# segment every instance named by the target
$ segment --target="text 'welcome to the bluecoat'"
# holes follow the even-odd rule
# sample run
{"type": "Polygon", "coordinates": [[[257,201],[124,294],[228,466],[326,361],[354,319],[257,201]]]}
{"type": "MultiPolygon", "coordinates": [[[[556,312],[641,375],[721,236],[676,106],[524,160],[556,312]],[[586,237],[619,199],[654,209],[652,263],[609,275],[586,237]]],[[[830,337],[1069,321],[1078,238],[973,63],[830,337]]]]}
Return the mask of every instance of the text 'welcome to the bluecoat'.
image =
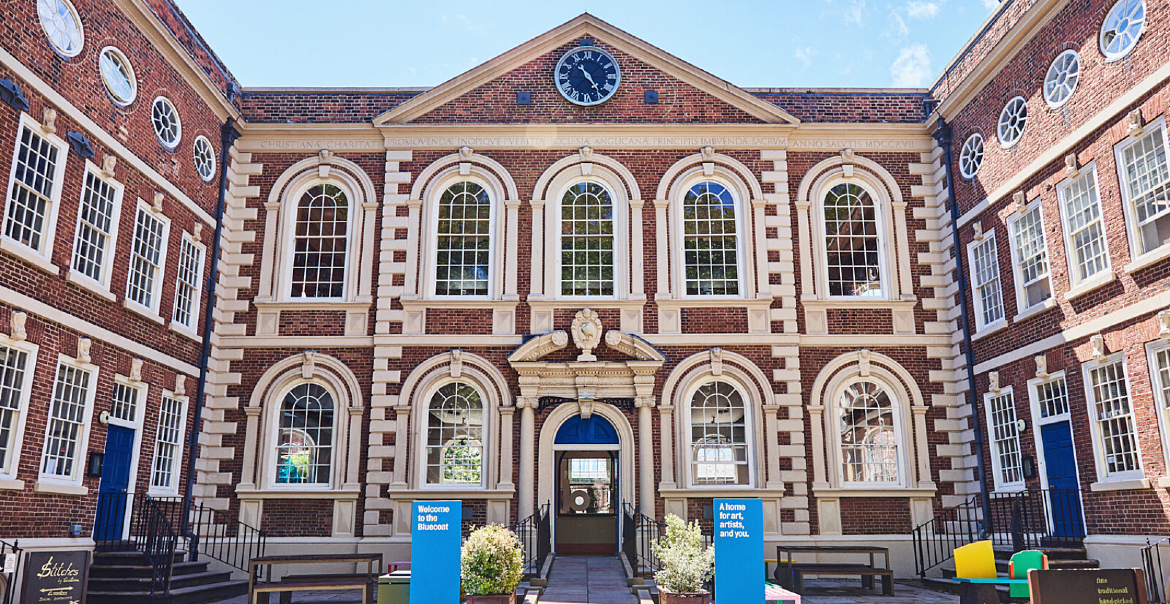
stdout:
{"type": "Polygon", "coordinates": [[[446,522],[440,523],[438,514],[449,514],[451,510],[449,506],[432,506],[418,505],[417,528],[418,531],[444,531],[449,530],[449,523],[446,522]]]}

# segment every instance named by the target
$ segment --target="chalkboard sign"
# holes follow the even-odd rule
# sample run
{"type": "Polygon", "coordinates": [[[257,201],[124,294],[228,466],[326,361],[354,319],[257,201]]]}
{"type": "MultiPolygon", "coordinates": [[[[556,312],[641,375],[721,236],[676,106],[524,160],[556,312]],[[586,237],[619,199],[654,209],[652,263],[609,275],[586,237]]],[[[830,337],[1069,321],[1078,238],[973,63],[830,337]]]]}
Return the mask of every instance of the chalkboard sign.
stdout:
{"type": "Polygon", "coordinates": [[[1148,604],[1143,570],[1138,569],[1111,569],[1107,570],[1029,570],[1028,578],[1031,595],[1031,604],[1148,604]]]}
{"type": "Polygon", "coordinates": [[[24,586],[21,604],[85,604],[90,556],[90,552],[83,550],[66,551],[31,552],[26,555],[26,565],[23,572],[24,586]]]}

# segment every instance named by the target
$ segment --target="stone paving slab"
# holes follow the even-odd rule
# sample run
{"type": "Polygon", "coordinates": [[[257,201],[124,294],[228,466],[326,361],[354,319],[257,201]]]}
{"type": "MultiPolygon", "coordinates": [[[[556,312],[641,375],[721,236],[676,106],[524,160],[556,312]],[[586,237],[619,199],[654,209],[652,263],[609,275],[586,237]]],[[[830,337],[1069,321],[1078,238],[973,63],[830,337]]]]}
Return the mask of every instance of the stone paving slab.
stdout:
{"type": "Polygon", "coordinates": [[[895,596],[882,596],[879,591],[862,589],[858,580],[817,579],[805,582],[805,588],[802,597],[802,604],[959,604],[959,595],[931,590],[909,583],[895,582],[895,596]]]}

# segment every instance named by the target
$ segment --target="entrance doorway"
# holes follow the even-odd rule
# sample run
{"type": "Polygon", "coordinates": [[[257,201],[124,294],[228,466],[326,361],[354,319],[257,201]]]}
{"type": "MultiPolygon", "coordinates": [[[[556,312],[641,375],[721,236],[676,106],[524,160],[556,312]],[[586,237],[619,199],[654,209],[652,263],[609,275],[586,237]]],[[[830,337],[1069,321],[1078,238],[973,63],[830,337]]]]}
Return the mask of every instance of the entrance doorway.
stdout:
{"type": "Polygon", "coordinates": [[[125,519],[128,509],[132,502],[128,501],[128,491],[135,439],[135,430],[110,424],[107,429],[107,438],[102,467],[102,475],[99,486],[99,494],[94,529],[94,540],[100,542],[117,541],[122,538],[125,519]]]}
{"type": "Polygon", "coordinates": [[[594,414],[588,420],[576,415],[566,420],[558,430],[554,445],[554,454],[556,458],[555,549],[558,554],[578,554],[611,555],[617,552],[621,506],[619,491],[619,445],[616,429],[604,418],[594,414]]]}
{"type": "Polygon", "coordinates": [[[1046,489],[1045,494],[1050,525],[1050,545],[1073,544],[1081,542],[1086,535],[1080,494],[1078,470],[1065,380],[1062,374],[1058,374],[1046,381],[1038,382],[1032,385],[1035,402],[1032,409],[1034,423],[1037,427],[1036,434],[1039,471],[1042,487],[1046,489]]]}

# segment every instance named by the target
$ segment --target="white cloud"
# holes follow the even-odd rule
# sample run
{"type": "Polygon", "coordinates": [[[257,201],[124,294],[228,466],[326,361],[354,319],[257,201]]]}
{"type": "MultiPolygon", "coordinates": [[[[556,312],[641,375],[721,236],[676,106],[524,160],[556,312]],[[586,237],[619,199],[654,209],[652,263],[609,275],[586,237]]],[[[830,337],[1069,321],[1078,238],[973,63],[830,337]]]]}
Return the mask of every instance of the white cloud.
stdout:
{"type": "Polygon", "coordinates": [[[1002,0],[981,0],[986,9],[992,10],[999,6],[1002,0]]]}
{"type": "Polygon", "coordinates": [[[907,15],[911,18],[932,18],[939,12],[939,4],[935,2],[931,2],[922,0],[910,0],[906,5],[907,15]]]}
{"type": "Polygon", "coordinates": [[[909,29],[904,20],[897,12],[891,12],[889,17],[890,23],[890,27],[881,35],[884,37],[889,37],[893,36],[902,37],[906,37],[909,33],[909,29]]]}
{"type": "Polygon", "coordinates": [[[799,48],[799,47],[794,50],[794,57],[803,63],[806,68],[810,66],[813,58],[817,55],[817,51],[812,47],[799,48]]]}
{"type": "Polygon", "coordinates": [[[923,44],[913,44],[903,48],[891,65],[890,71],[894,87],[920,87],[926,85],[932,74],[930,53],[928,48],[923,44]]]}
{"type": "Polygon", "coordinates": [[[866,2],[866,0],[854,0],[849,8],[845,12],[845,22],[852,22],[861,25],[862,23],[862,17],[866,2]]]}

